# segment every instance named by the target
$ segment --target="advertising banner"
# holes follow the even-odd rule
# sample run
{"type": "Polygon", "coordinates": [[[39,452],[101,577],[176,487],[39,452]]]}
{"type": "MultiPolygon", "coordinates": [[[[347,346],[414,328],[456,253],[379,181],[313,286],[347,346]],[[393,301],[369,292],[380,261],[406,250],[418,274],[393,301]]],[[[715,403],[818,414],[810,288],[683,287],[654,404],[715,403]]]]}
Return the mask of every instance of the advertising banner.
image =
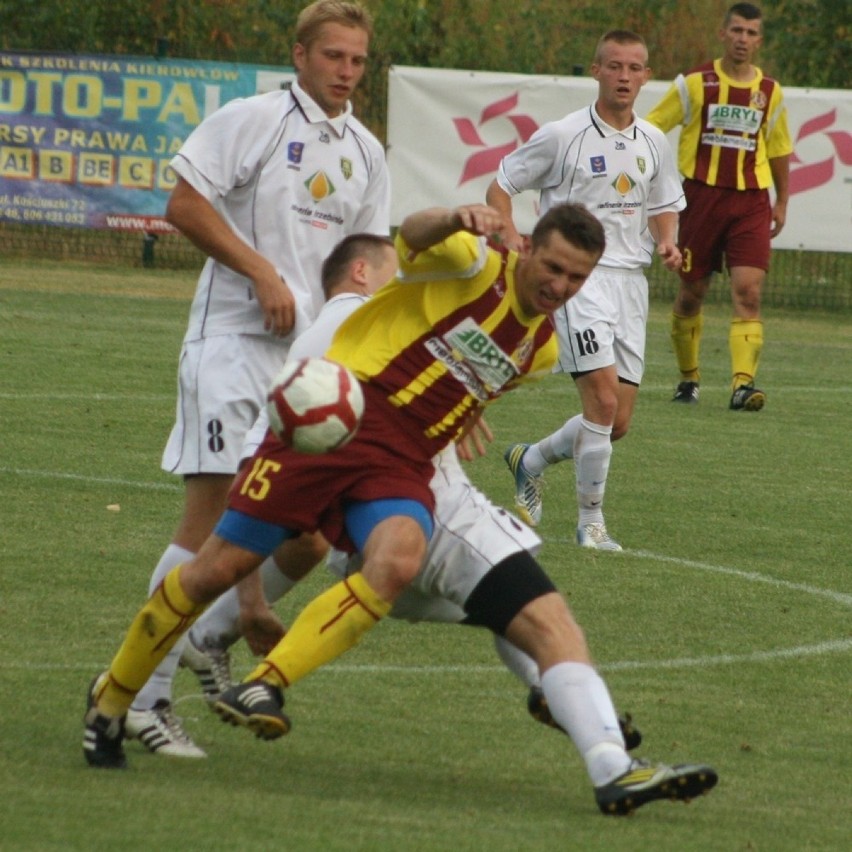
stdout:
{"type": "Polygon", "coordinates": [[[172,230],[163,218],[168,194],[175,181],[167,165],[188,134],[201,120],[229,100],[279,88],[295,78],[291,68],[129,56],[94,56],[0,51],[0,221],[157,232],[172,230]]]}
{"type": "MultiPolygon", "coordinates": [[[[523,143],[540,125],[594,102],[598,84],[588,77],[558,77],[418,68],[397,66],[391,69],[389,83],[388,158],[393,184],[392,222],[397,225],[407,213],[422,208],[484,201],[486,190],[502,157],[523,143]]],[[[786,227],[772,243],[775,248],[852,252],[852,91],[784,88],[789,126],[796,150],[791,159],[790,199],[786,227]]],[[[515,199],[516,222],[522,230],[530,231],[536,219],[537,194],[525,193],[515,199]]],[[[643,117],[669,87],[668,82],[652,81],[645,85],[636,104],[637,113],[643,117]]],[[[678,130],[668,137],[676,151],[678,130]]]]}

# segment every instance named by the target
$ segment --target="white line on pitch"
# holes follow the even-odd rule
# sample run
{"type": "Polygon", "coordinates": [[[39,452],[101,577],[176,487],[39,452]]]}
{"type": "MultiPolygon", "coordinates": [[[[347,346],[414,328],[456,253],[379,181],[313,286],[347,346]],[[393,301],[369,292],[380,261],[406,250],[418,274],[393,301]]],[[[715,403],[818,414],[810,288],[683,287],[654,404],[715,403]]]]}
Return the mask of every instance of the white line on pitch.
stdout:
{"type": "MultiPolygon", "coordinates": [[[[649,551],[624,549],[623,554],[665,563],[675,564],[693,569],[733,576],[747,581],[761,583],[808,594],[823,597],[846,606],[852,606],[852,595],[828,589],[787,581],[755,572],[751,572],[675,557],[654,553],[649,551]]],[[[549,537],[544,540],[556,543],[569,543],[574,544],[574,539],[549,537]]]]}
{"type": "MultiPolygon", "coordinates": [[[[852,649],[852,638],[781,649],[735,654],[725,654],[680,658],[668,660],[620,661],[599,664],[598,668],[605,672],[686,668],[704,668],[735,663],[766,662],[844,652],[852,649]]],[[[501,665],[398,665],[376,664],[331,664],[315,672],[314,677],[325,673],[337,675],[368,674],[412,674],[416,675],[441,674],[489,674],[508,671],[501,665]]],[[[0,663],[0,670],[57,671],[94,671],[104,668],[104,664],[86,663],[68,664],[32,663],[13,661],[0,663]]]]}
{"type": "Polygon", "coordinates": [[[159,402],[163,401],[173,403],[175,394],[163,394],[97,393],[90,392],[70,393],[40,393],[0,392],[0,399],[25,400],[78,400],[84,402],[107,402],[120,401],[159,402]]]}
{"type": "Polygon", "coordinates": [[[0,474],[10,474],[22,476],[89,482],[97,484],[114,485],[149,490],[172,491],[179,491],[183,488],[177,483],[164,483],[116,478],[95,477],[88,475],[65,473],[27,469],[0,467],[0,474]]]}
{"type": "MultiPolygon", "coordinates": [[[[598,664],[597,668],[602,671],[648,670],[705,667],[735,663],[760,662],[820,655],[847,651],[852,649],[852,638],[783,649],[750,652],[742,654],[724,654],[701,657],[680,658],[671,660],[625,661],[598,664]]],[[[341,665],[327,666],[329,673],[348,674],[364,672],[384,672],[425,674],[446,672],[471,673],[488,673],[507,670],[501,666],[425,666],[341,665]]]]}

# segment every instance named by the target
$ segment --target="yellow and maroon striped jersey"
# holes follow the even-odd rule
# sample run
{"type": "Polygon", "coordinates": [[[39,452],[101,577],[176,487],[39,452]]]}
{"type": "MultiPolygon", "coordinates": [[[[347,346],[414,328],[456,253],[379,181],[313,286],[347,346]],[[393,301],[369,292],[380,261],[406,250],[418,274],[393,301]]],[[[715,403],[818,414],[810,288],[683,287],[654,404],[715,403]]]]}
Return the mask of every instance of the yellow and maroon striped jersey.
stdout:
{"type": "Polygon", "coordinates": [[[718,58],[676,78],[672,86],[646,118],[665,132],[682,125],[678,148],[678,166],[683,176],[709,185],[737,189],[765,189],[773,185],[769,160],[788,155],[793,151],[781,87],[774,79],[766,77],[758,67],[753,80],[747,83],[738,82],[726,75],[718,58]]]}
{"type": "Polygon", "coordinates": [[[492,246],[466,232],[459,232],[433,247],[414,256],[399,236],[396,241],[401,266],[396,277],[356,311],[339,327],[326,356],[350,367],[361,380],[379,391],[399,413],[412,418],[408,425],[417,430],[418,440],[439,448],[458,435],[472,414],[520,382],[549,374],[557,358],[558,345],[548,316],[526,317],[520,307],[515,288],[516,253],[492,246]]]}

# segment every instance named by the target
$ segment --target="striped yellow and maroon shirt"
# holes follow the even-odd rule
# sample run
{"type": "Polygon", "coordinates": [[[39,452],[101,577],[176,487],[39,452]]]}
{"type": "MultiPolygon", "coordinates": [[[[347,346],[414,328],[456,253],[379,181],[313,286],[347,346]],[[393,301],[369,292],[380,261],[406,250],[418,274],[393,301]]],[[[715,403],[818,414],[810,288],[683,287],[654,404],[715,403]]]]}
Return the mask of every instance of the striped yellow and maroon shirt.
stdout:
{"type": "Polygon", "coordinates": [[[741,83],[726,76],[718,58],[676,78],[671,88],[648,115],[646,119],[666,132],[682,124],[678,150],[678,166],[683,176],[709,185],[743,190],[768,188],[773,184],[769,160],[788,155],[793,151],[781,87],[774,79],[764,76],[759,67],[750,83],[741,83]]]}
{"type": "Polygon", "coordinates": [[[467,232],[461,232],[412,258],[406,244],[397,236],[400,269],[396,277],[340,325],[326,356],[351,368],[371,389],[379,391],[407,426],[405,440],[413,440],[433,454],[457,435],[474,413],[522,381],[547,375],[556,361],[558,345],[548,316],[525,317],[515,292],[516,253],[490,247],[467,232]]]}

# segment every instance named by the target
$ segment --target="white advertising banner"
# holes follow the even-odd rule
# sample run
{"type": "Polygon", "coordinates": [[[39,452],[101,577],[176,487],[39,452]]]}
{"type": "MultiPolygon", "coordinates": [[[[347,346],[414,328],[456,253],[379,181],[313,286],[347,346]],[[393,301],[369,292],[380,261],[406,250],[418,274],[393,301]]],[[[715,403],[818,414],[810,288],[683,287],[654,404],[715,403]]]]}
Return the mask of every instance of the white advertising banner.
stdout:
{"type": "MultiPolygon", "coordinates": [[[[389,74],[388,158],[393,184],[392,222],[397,225],[409,212],[431,206],[448,206],[481,201],[502,157],[523,143],[542,124],[561,117],[594,101],[598,84],[589,77],[557,77],[394,66],[389,74]]],[[[789,127],[796,148],[791,161],[791,195],[785,229],[772,243],[775,248],[852,252],[852,92],[843,90],[784,88],[789,127]]],[[[526,193],[515,199],[516,220],[520,230],[530,230],[536,218],[537,195],[526,193]]],[[[644,116],[668,88],[668,82],[650,81],[642,90],[636,106],[639,116],[644,116]]],[[[677,129],[669,135],[676,150],[677,129]]]]}

